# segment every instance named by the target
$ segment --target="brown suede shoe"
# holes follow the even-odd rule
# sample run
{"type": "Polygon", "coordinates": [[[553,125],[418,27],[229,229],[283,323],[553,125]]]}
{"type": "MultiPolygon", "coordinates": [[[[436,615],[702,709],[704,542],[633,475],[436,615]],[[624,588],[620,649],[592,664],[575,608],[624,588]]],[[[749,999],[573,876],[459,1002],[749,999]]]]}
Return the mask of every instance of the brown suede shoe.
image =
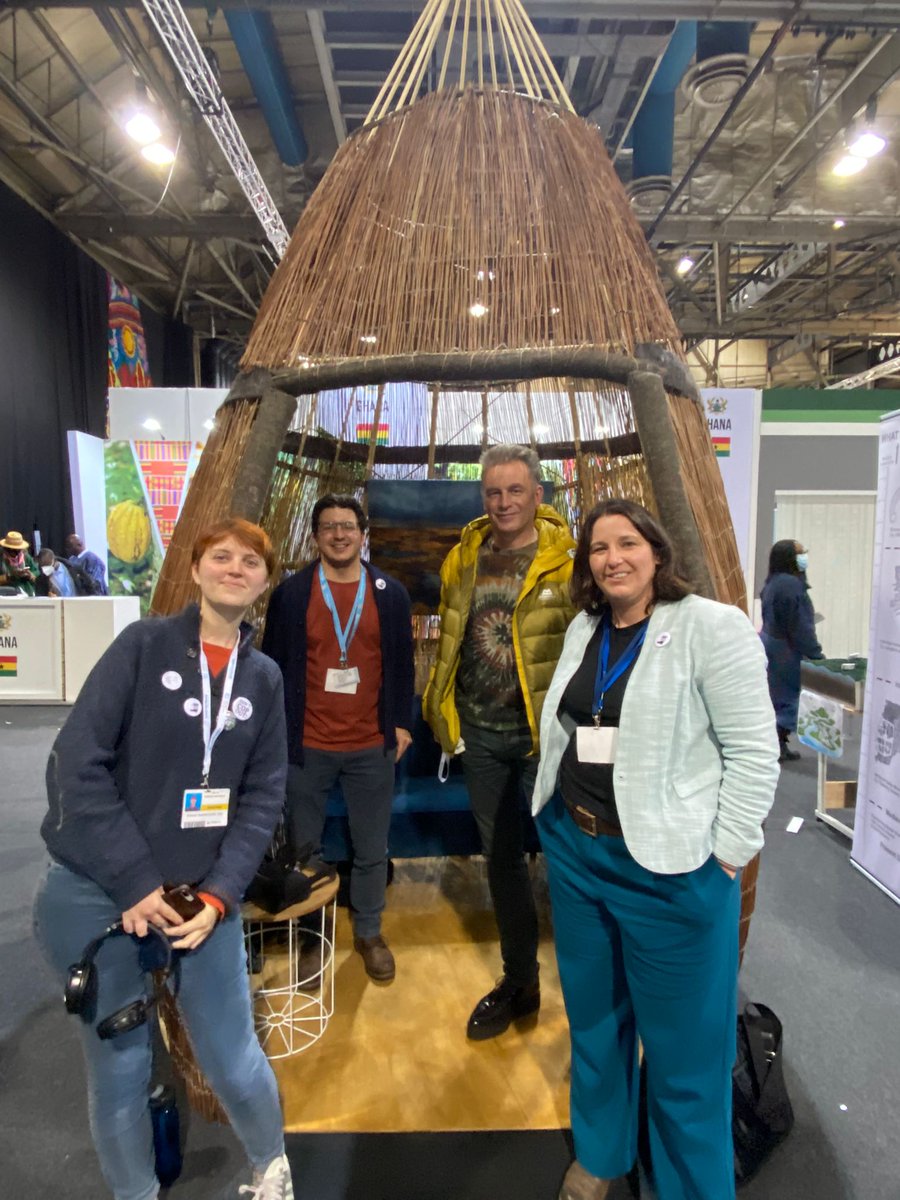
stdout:
{"type": "Polygon", "coordinates": [[[599,1178],[589,1173],[576,1159],[570,1166],[563,1181],[558,1200],[606,1200],[611,1181],[599,1178]]]}
{"type": "Polygon", "coordinates": [[[389,982],[395,978],[395,959],[381,934],[373,937],[354,937],[354,948],[362,957],[367,974],[374,980],[380,982],[389,982]]]}

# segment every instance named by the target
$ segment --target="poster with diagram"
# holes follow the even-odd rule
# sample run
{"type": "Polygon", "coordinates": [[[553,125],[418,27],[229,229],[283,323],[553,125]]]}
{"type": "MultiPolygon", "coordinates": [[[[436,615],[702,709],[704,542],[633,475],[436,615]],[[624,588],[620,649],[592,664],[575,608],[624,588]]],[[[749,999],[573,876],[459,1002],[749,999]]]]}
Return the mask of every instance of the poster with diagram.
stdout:
{"type": "Polygon", "coordinates": [[[879,464],[869,653],[860,754],[860,766],[852,861],[900,903],[900,410],[882,417],[879,433],[879,464]]]}

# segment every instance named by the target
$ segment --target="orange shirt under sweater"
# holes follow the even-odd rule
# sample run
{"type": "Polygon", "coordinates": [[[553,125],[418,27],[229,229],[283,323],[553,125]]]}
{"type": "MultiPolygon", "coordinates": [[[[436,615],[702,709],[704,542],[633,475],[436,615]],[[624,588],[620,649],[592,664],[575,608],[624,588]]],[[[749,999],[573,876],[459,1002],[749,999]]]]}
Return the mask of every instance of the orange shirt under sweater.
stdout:
{"type": "MultiPolygon", "coordinates": [[[[366,574],[366,592],[360,623],[347,651],[348,666],[358,668],[360,680],[355,694],[325,692],[326,669],[339,667],[340,651],[331,613],[325,604],[317,570],[314,575],[307,615],[307,686],[303,742],[304,746],[324,750],[351,751],[382,746],[384,738],[378,722],[378,701],[382,680],[380,624],[371,581],[366,574]]],[[[342,626],[346,626],[357,594],[358,582],[328,582],[342,626]]]]}

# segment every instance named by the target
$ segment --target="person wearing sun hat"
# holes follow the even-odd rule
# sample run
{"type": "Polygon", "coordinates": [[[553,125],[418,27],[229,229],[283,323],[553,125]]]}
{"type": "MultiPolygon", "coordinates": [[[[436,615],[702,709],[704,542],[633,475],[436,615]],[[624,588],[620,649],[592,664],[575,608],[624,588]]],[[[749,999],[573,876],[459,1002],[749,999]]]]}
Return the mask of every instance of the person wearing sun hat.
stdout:
{"type": "Polygon", "coordinates": [[[0,586],[15,587],[23,594],[34,597],[35,591],[34,585],[38,575],[37,563],[28,552],[29,542],[17,531],[11,530],[0,541],[1,552],[0,557],[0,586]]]}

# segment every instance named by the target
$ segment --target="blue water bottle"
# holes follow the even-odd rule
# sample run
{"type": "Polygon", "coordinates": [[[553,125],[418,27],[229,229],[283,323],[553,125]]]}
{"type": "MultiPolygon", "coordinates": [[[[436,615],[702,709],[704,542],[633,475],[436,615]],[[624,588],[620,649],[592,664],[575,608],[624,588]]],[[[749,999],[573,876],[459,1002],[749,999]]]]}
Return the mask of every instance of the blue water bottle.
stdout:
{"type": "Polygon", "coordinates": [[[182,1165],[179,1119],[174,1090],[161,1084],[156,1086],[150,1094],[149,1103],[153,1131],[156,1173],[158,1180],[163,1187],[169,1187],[175,1182],[181,1173],[182,1165]]]}

